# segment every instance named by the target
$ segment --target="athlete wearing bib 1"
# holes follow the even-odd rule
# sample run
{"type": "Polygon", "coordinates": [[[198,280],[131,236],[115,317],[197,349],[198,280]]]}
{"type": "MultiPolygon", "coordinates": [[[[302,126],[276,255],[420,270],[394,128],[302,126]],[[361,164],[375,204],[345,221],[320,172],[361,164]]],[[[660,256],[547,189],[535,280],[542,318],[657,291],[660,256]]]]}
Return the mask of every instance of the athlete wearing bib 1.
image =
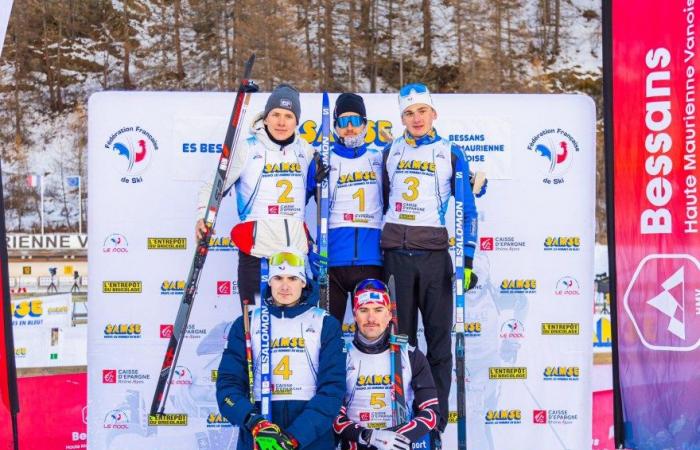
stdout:
{"type": "MultiPolygon", "coordinates": [[[[255,294],[259,291],[260,275],[260,257],[268,257],[278,248],[293,247],[304,253],[308,251],[308,233],[304,224],[304,216],[308,168],[313,158],[313,150],[296,132],[300,114],[299,93],[291,86],[282,84],[273,91],[266,104],[265,111],[253,121],[250,131],[250,136],[232,150],[231,167],[226,183],[225,190],[235,186],[238,216],[241,222],[232,229],[231,236],[238,249],[238,277],[240,298],[255,303],[255,294]]],[[[199,202],[199,220],[196,227],[197,238],[206,228],[202,219],[212,185],[207,183],[200,191],[199,202]]]]}
{"type": "Polygon", "coordinates": [[[269,281],[271,296],[265,295],[269,321],[263,326],[261,308],[256,309],[250,316],[250,330],[252,339],[253,383],[255,404],[251,404],[243,318],[238,318],[231,328],[219,368],[216,387],[218,405],[223,416],[240,428],[237,449],[252,449],[254,442],[261,447],[288,450],[292,449],[327,450],[334,448],[334,439],[331,426],[341,404],[345,389],[344,378],[345,359],[340,324],[325,311],[315,307],[317,301],[306,288],[306,277],[304,271],[304,255],[295,249],[289,248],[270,257],[269,281]],[[261,415],[261,383],[263,367],[261,345],[263,337],[268,340],[270,352],[269,371],[272,389],[270,419],[261,415]]]}
{"type": "MultiPolygon", "coordinates": [[[[350,93],[343,93],[337,98],[333,115],[334,119],[335,139],[330,156],[329,185],[330,189],[329,220],[329,247],[328,252],[330,313],[342,323],[345,315],[347,298],[358,282],[366,278],[382,278],[382,258],[379,244],[383,214],[382,197],[382,154],[378,150],[369,148],[365,142],[367,127],[366,109],[361,96],[350,93]]],[[[309,170],[309,182],[316,183],[316,166],[312,165],[309,170]]],[[[316,192],[313,184],[306,190],[310,193],[316,192]]],[[[319,256],[310,252],[312,262],[319,256]]]]}
{"type": "Polygon", "coordinates": [[[387,289],[380,280],[366,280],[359,284],[354,296],[353,309],[357,327],[353,341],[347,344],[346,379],[346,393],[342,408],[334,424],[334,429],[341,439],[341,448],[346,450],[373,449],[387,450],[410,449],[411,445],[424,441],[429,442],[428,434],[437,427],[439,416],[437,394],[427,360],[420,350],[401,345],[401,355],[404,395],[410,414],[407,423],[393,424],[392,419],[392,408],[391,393],[392,385],[388,327],[391,317],[387,289]],[[369,293],[380,295],[362,295],[369,293]]]}
{"type": "MultiPolygon", "coordinates": [[[[455,190],[455,169],[459,160],[465,169],[464,176],[468,176],[469,168],[460,149],[439,136],[432,123],[438,118],[427,86],[420,84],[410,84],[400,89],[399,104],[405,132],[385,149],[383,188],[385,204],[385,221],[381,238],[381,247],[384,251],[384,278],[394,276],[396,283],[396,296],[398,312],[399,332],[407,334],[411,345],[417,346],[418,310],[422,317],[427,345],[427,356],[438,393],[441,417],[439,428],[443,432],[448,415],[448,398],[452,377],[452,360],[451,341],[453,301],[452,292],[453,265],[449,249],[449,236],[444,222],[449,200],[455,190]]],[[[477,277],[471,271],[477,233],[477,213],[472,189],[465,188],[463,193],[465,290],[476,285],[477,277]]]]}

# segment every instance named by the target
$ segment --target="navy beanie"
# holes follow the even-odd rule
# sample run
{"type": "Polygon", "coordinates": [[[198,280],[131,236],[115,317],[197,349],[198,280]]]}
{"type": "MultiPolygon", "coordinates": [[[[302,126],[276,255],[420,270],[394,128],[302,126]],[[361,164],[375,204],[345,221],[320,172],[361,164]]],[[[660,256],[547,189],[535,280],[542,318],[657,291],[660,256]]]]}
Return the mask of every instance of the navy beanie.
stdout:
{"type": "Polygon", "coordinates": [[[281,108],[293,112],[298,123],[300,119],[301,109],[299,96],[299,92],[295,88],[288,84],[280,84],[271,93],[267,101],[264,112],[265,119],[272,109],[281,108]]]}
{"type": "Polygon", "coordinates": [[[359,114],[361,117],[366,118],[366,110],[363,99],[359,95],[352,93],[343,93],[337,98],[333,116],[335,120],[344,113],[349,112],[353,112],[359,114]]]}

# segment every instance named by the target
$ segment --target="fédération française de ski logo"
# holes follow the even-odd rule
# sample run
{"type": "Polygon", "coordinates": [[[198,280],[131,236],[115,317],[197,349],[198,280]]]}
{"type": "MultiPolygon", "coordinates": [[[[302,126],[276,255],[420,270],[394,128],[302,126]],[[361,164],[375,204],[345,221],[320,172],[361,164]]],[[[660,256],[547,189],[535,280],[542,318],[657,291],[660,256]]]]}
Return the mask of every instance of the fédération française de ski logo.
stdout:
{"type": "Polygon", "coordinates": [[[579,152],[579,146],[575,139],[566,131],[559,128],[552,128],[543,130],[533,137],[526,148],[538,156],[540,171],[544,177],[542,181],[546,184],[560,184],[565,182],[564,176],[569,170],[572,164],[574,154],[579,152]]]}
{"type": "Polygon", "coordinates": [[[121,128],[112,134],[104,145],[105,149],[110,152],[115,166],[122,175],[120,181],[126,184],[135,184],[143,181],[142,175],[148,167],[153,156],[158,149],[158,145],[157,141],[150,132],[138,126],[128,126],[121,128]]]}

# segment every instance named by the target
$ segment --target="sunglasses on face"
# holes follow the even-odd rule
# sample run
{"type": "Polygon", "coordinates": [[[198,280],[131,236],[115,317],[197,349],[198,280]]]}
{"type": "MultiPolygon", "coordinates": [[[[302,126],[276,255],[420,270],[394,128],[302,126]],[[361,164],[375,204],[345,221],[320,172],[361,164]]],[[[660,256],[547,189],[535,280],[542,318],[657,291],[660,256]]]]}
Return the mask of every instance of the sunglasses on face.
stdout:
{"type": "Polygon", "coordinates": [[[356,116],[347,116],[339,117],[335,119],[336,126],[340,128],[345,128],[350,124],[354,127],[359,127],[363,125],[366,121],[366,119],[360,116],[356,116]]]}

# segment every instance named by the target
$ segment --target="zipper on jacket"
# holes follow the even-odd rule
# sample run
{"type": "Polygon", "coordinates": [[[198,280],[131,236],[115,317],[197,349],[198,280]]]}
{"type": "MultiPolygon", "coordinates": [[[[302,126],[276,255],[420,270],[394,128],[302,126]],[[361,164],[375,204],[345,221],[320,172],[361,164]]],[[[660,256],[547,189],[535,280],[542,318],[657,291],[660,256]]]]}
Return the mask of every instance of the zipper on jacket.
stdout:
{"type": "Polygon", "coordinates": [[[288,224],[288,219],[284,219],[285,231],[286,235],[287,245],[288,247],[291,246],[290,240],[290,236],[288,224]]]}
{"type": "Polygon", "coordinates": [[[354,256],[353,260],[356,261],[358,258],[358,239],[359,229],[356,227],[355,226],[354,233],[355,237],[354,238],[354,256]]]}

